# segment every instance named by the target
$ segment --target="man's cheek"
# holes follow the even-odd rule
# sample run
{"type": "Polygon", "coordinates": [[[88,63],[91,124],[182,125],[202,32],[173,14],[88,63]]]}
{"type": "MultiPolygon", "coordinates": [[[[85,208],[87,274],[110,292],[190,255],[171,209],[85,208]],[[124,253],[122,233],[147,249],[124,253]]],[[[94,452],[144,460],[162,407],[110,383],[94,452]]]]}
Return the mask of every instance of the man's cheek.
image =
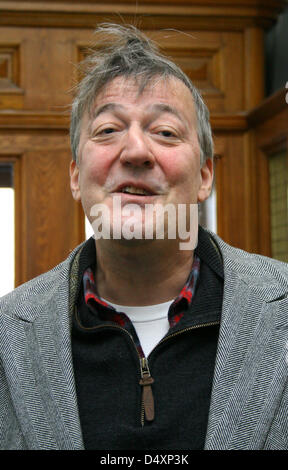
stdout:
{"type": "Polygon", "coordinates": [[[87,166],[85,170],[85,176],[86,184],[90,184],[94,185],[96,184],[100,186],[104,184],[106,179],[107,171],[104,165],[100,165],[93,163],[95,164],[87,166]]]}

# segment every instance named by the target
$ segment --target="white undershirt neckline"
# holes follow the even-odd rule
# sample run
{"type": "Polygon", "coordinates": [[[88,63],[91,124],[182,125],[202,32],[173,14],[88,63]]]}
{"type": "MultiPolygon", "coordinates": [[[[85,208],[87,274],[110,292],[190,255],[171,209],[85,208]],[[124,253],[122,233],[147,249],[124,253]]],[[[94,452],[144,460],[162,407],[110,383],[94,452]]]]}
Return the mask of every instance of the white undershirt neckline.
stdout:
{"type": "Polygon", "coordinates": [[[170,301],[158,304],[146,306],[126,306],[115,304],[104,299],[103,300],[108,304],[114,307],[119,312],[125,313],[131,321],[139,338],[141,346],[146,357],[149,355],[152,350],[166,334],[169,329],[168,313],[170,305],[173,303],[174,299],[170,300],[170,301]]]}

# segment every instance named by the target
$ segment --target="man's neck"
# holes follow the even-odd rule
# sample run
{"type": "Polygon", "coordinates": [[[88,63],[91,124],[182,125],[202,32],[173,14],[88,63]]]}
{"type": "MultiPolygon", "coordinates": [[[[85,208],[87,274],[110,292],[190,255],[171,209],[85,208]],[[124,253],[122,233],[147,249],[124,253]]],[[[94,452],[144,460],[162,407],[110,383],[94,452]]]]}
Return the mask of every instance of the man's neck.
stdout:
{"type": "Polygon", "coordinates": [[[96,277],[98,294],[103,298],[116,304],[136,306],[159,304],[171,300],[177,296],[185,284],[190,273],[193,261],[193,251],[179,250],[179,244],[163,241],[154,241],[141,244],[127,245],[116,242],[97,240],[96,245],[97,258],[96,277]]]}

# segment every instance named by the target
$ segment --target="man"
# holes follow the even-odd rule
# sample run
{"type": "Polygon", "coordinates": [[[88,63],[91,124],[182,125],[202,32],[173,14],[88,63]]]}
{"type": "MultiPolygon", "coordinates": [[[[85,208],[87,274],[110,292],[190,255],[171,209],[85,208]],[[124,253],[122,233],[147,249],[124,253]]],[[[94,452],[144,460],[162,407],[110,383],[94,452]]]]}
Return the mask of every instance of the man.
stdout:
{"type": "Polygon", "coordinates": [[[207,199],[211,191],[213,147],[207,109],[196,89],[178,67],[160,54],[149,40],[134,28],[104,25],[100,30],[115,39],[112,46],[92,56],[89,69],[80,86],[72,107],[71,136],[73,159],[70,170],[72,195],[81,204],[95,231],[95,236],[74,250],[65,261],[51,271],[29,282],[2,299],[0,305],[1,388],[1,449],[175,449],[284,449],[288,447],[287,406],[287,315],[288,269],[285,264],[230,247],[214,234],[199,228],[198,244],[194,233],[197,220],[193,207],[207,199]],[[182,235],[179,214],[183,208],[185,223],[190,229],[182,235]],[[165,209],[160,218],[156,208],[165,209]]]}

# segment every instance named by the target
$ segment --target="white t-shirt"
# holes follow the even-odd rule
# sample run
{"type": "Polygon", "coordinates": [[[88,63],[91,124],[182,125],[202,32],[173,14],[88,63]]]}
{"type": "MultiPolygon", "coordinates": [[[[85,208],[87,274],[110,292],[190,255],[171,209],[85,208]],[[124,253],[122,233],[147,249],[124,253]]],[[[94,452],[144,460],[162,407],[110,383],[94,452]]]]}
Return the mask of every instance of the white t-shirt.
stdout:
{"type": "Polygon", "coordinates": [[[114,304],[104,299],[103,300],[114,307],[118,312],[122,312],[126,314],[132,322],[140,341],[141,346],[146,357],[147,357],[152,350],[166,334],[169,330],[168,311],[171,304],[173,303],[174,299],[164,303],[148,306],[125,306],[114,304]]]}

